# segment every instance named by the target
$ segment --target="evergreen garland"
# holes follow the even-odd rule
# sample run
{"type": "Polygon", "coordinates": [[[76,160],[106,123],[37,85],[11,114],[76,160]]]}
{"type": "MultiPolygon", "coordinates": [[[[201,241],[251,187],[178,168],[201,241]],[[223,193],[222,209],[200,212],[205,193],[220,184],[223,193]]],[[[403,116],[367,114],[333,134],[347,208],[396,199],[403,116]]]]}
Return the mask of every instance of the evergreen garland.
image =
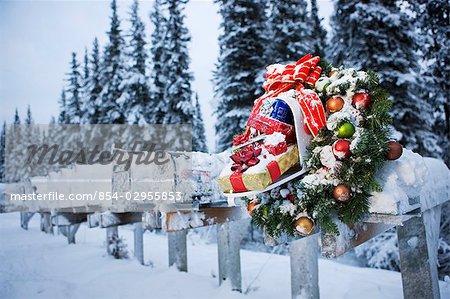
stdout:
{"type": "Polygon", "coordinates": [[[364,92],[370,96],[371,102],[368,108],[360,109],[359,123],[355,126],[359,133],[355,133],[348,141],[358,140],[353,147],[349,157],[340,160],[339,167],[332,171],[325,167],[321,161],[320,153],[324,146],[330,146],[338,139],[336,131],[342,123],[351,120],[346,118],[339,119],[335,129],[329,129],[328,125],[320,130],[318,135],[311,141],[308,147],[308,157],[306,162],[309,172],[308,176],[290,182],[286,185],[258,195],[255,199],[247,199],[247,204],[256,203],[255,207],[249,210],[256,224],[264,228],[269,235],[277,237],[284,233],[290,235],[294,235],[296,231],[295,226],[296,220],[305,213],[324,231],[335,234],[339,233],[336,223],[336,218],[347,224],[353,223],[362,219],[369,209],[369,198],[372,192],[381,190],[381,186],[377,181],[375,175],[385,162],[390,133],[388,127],[392,121],[389,113],[391,106],[388,93],[379,86],[377,75],[373,71],[363,72],[358,72],[352,69],[335,69],[330,65],[322,63],[324,69],[321,86],[317,83],[315,90],[319,95],[324,106],[331,96],[351,96],[357,92],[364,92]],[[338,184],[344,184],[351,189],[351,196],[350,201],[343,203],[336,201],[333,197],[333,189],[338,184]],[[307,182],[307,177],[319,173],[324,175],[326,182],[311,184],[307,182]],[[290,202],[279,195],[282,188],[287,188],[293,196],[290,202]],[[333,84],[328,77],[331,71],[339,73],[335,76],[342,80],[335,80],[333,84]],[[345,73],[354,79],[344,80],[345,73]],[[289,206],[289,209],[280,209],[281,205],[289,206]]]}

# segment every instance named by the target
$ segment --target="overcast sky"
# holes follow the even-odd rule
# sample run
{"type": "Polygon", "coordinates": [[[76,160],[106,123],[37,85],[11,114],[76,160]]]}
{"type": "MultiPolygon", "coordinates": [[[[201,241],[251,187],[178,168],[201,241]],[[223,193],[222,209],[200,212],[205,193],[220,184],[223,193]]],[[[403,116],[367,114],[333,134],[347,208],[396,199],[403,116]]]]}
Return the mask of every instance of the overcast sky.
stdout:
{"type": "MultiPolygon", "coordinates": [[[[105,44],[107,37],[105,33],[109,29],[110,1],[22,1],[0,0],[0,121],[11,122],[16,106],[23,119],[28,104],[31,105],[33,115],[36,123],[48,123],[51,115],[57,115],[58,111],[57,101],[64,83],[65,75],[69,68],[69,62],[72,50],[82,55],[86,46],[90,49],[94,37],[98,37],[101,45],[105,44]]],[[[208,0],[191,0],[186,7],[186,21],[192,37],[190,45],[191,67],[195,77],[193,85],[194,91],[198,92],[206,127],[208,142],[211,151],[214,146],[214,120],[212,114],[211,103],[213,96],[211,79],[218,52],[217,40],[219,31],[220,17],[217,13],[218,5],[208,0]]],[[[141,16],[146,24],[147,36],[150,37],[151,29],[148,16],[153,2],[141,0],[141,16]]],[[[331,0],[319,0],[320,15],[325,18],[324,25],[329,29],[328,20],[332,10],[331,0]]],[[[122,19],[122,26],[126,31],[128,14],[131,1],[118,1],[119,13],[122,19]]]]}

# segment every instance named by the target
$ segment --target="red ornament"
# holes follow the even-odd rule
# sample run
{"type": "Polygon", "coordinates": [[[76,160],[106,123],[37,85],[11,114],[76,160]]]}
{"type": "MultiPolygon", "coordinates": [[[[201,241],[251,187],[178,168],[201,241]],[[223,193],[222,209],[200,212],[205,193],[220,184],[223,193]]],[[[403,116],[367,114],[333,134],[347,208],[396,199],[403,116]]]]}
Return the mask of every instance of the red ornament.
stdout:
{"type": "Polygon", "coordinates": [[[291,193],[287,195],[287,199],[293,204],[295,203],[295,198],[293,194],[291,193]]]}
{"type": "Polygon", "coordinates": [[[363,109],[367,108],[370,104],[371,103],[371,99],[369,95],[367,93],[363,92],[359,93],[357,93],[353,96],[352,103],[355,108],[359,109],[363,109]]]}
{"type": "Polygon", "coordinates": [[[351,155],[350,148],[350,142],[346,140],[342,139],[338,139],[340,140],[335,141],[332,146],[333,153],[336,157],[337,159],[341,160],[346,158],[350,156],[351,155]]]}

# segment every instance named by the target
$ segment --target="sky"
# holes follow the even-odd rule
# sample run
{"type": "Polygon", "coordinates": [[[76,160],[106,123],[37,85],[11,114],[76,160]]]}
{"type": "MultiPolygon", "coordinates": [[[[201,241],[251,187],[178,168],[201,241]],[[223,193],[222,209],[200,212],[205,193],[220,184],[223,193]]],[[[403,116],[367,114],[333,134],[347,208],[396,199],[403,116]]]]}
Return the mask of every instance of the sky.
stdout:
{"type": "MultiPolygon", "coordinates": [[[[68,71],[71,52],[75,52],[81,57],[86,46],[90,51],[94,37],[98,38],[101,46],[105,45],[107,39],[106,32],[109,27],[110,1],[96,0],[62,1],[23,1],[1,0],[0,8],[0,121],[11,122],[17,106],[22,119],[25,117],[27,106],[30,105],[36,123],[47,124],[52,115],[58,116],[58,100],[68,71]]],[[[209,149],[214,150],[214,126],[215,120],[212,114],[213,90],[212,75],[219,51],[217,43],[221,18],[218,14],[218,5],[210,0],[191,0],[186,7],[186,24],[190,32],[192,39],[189,45],[191,60],[191,69],[194,75],[193,90],[198,93],[204,119],[209,149]]],[[[154,2],[146,0],[140,0],[140,14],[146,25],[147,41],[152,32],[148,15],[154,2]]],[[[318,0],[319,12],[324,19],[324,26],[329,29],[328,19],[332,11],[332,0],[318,0]]],[[[122,19],[122,27],[126,32],[128,13],[131,1],[118,0],[119,14],[122,19]]]]}

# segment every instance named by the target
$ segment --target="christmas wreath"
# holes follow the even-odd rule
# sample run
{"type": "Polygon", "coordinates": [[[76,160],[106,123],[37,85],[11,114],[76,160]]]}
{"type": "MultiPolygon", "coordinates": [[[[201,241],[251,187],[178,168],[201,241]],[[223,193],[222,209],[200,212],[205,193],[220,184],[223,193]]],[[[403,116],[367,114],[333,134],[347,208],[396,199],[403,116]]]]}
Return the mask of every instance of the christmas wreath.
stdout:
{"type": "Polygon", "coordinates": [[[286,148],[294,147],[288,143],[293,138],[289,126],[290,116],[285,113],[279,118],[278,102],[294,97],[300,106],[304,118],[305,126],[301,128],[296,123],[296,130],[304,129],[312,135],[307,151],[307,158],[305,162],[308,172],[306,176],[294,179],[285,184],[246,199],[247,209],[256,224],[264,228],[265,232],[274,238],[284,233],[291,235],[297,234],[307,235],[313,232],[316,225],[328,233],[338,234],[336,219],[348,224],[361,220],[369,210],[369,199],[373,191],[381,191],[381,187],[374,176],[387,159],[397,159],[402,154],[402,146],[398,143],[390,140],[389,126],[391,122],[390,112],[391,104],[388,93],[380,87],[376,74],[371,71],[360,71],[350,68],[336,68],[323,62],[319,63],[320,58],[307,55],[294,64],[268,66],[265,86],[267,93],[256,101],[245,132],[235,138],[233,145],[243,145],[232,155],[233,165],[224,170],[221,185],[224,191],[239,192],[262,189],[275,181],[285,170],[279,171],[280,166],[288,164],[288,168],[294,164],[291,160],[299,157],[286,159],[286,148]],[[257,173],[256,168],[267,172],[268,181],[256,186],[253,181],[261,182],[261,175],[252,178],[250,173],[257,173]],[[270,151],[282,147],[281,151],[275,154],[270,151]],[[263,141],[258,141],[258,135],[266,136],[263,141]],[[266,113],[266,107],[273,107],[266,113]],[[273,177],[273,167],[277,176],[273,177]],[[265,160],[272,161],[264,164],[265,160]],[[283,162],[282,158],[290,162],[283,162]]]}

